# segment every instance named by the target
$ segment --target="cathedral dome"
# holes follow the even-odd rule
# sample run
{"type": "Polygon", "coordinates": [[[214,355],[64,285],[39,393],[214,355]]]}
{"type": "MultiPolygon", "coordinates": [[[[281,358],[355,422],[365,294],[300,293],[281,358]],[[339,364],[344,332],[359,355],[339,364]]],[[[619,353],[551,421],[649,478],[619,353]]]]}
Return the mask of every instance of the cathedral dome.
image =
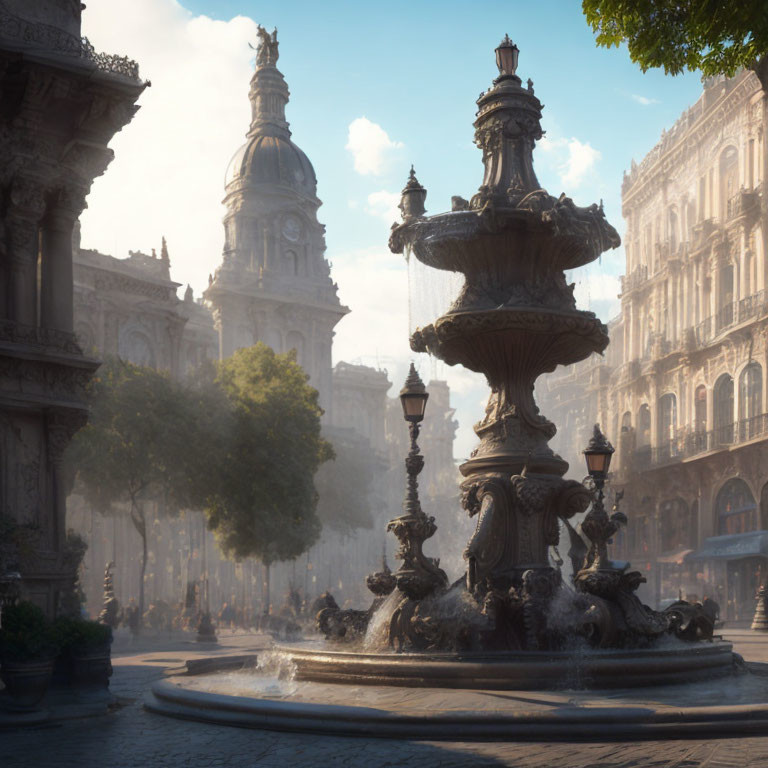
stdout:
{"type": "Polygon", "coordinates": [[[248,141],[237,150],[230,162],[225,175],[225,183],[226,187],[235,182],[243,182],[246,186],[265,184],[286,186],[301,194],[316,197],[316,176],[312,165],[305,153],[287,137],[276,135],[256,135],[250,136],[248,141]]]}

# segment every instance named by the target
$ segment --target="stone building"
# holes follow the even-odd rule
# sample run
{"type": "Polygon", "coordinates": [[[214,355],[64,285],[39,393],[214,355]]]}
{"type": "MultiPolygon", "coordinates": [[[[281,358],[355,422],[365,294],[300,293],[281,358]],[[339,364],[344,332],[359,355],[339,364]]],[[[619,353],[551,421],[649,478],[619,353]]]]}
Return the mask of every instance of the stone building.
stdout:
{"type": "Polygon", "coordinates": [[[72,588],[75,574],[65,543],[65,506],[67,482],[61,460],[66,444],[86,420],[84,388],[99,362],[83,352],[73,332],[73,232],[94,178],[104,172],[114,156],[107,143],[136,113],[135,103],[144,88],[135,61],[97,52],[81,34],[81,3],[74,0],[4,0],[0,7],[0,142],[3,159],[0,186],[3,205],[0,226],[0,358],[0,518],[0,570],[19,570],[25,594],[52,615],[59,610],[61,597],[72,588]]]}
{"type": "Polygon", "coordinates": [[[296,349],[297,359],[320,394],[320,403],[329,415],[331,408],[331,348],[334,327],[349,310],[341,305],[325,255],[324,226],[318,222],[317,211],[322,202],[317,198],[315,173],[309,158],[292,140],[285,112],[290,93],[281,72],[276,68],[278,45],[275,34],[263,36],[257,55],[256,68],[250,85],[252,120],[246,142],[234,154],[225,173],[224,257],[204,295],[213,310],[222,358],[230,356],[237,348],[263,341],[278,353],[296,349]]]}
{"type": "Polygon", "coordinates": [[[755,588],[768,577],[768,417],[765,406],[768,369],[768,303],[766,299],[768,216],[766,132],[766,95],[755,73],[743,72],[734,78],[706,80],[702,94],[639,164],[633,164],[622,185],[626,264],[621,290],[621,314],[610,323],[611,343],[604,359],[594,358],[548,377],[538,385],[542,410],[564,427],[560,448],[572,462],[587,440],[589,425],[599,420],[618,450],[612,467],[614,486],[624,488],[629,525],[616,540],[618,552],[646,574],[650,584],[646,595],[661,601],[682,593],[716,598],[731,621],[751,616],[755,588]]]}

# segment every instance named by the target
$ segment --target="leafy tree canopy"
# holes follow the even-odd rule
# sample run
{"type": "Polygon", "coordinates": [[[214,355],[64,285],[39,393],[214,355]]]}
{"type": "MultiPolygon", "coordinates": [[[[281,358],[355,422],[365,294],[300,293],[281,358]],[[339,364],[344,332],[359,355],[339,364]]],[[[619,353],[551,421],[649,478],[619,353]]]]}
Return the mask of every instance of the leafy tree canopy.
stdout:
{"type": "Polygon", "coordinates": [[[236,559],[255,556],[268,565],[275,561],[295,558],[312,545],[319,535],[321,525],[316,512],[318,498],[313,479],[320,464],[333,457],[333,449],[320,435],[321,409],[318,404],[318,392],[308,384],[308,376],[295,361],[295,353],[277,354],[263,343],[239,351],[219,365],[217,379],[232,407],[232,428],[224,460],[219,462],[220,476],[208,492],[208,522],[225,554],[236,559]]]}
{"type": "Polygon", "coordinates": [[[144,499],[161,496],[173,499],[186,494],[186,486],[178,480],[183,476],[180,465],[184,455],[182,448],[189,442],[190,415],[182,390],[166,374],[117,359],[110,359],[103,364],[90,384],[90,398],[91,412],[89,422],[75,437],[68,450],[68,459],[75,468],[85,496],[97,508],[105,512],[118,503],[138,504],[144,499]]]}
{"type": "Polygon", "coordinates": [[[741,68],[755,68],[766,86],[765,58],[768,53],[768,7],[765,0],[583,0],[582,7],[587,20],[596,34],[598,46],[610,47],[626,43],[632,60],[645,71],[662,66],[667,74],[676,75],[685,70],[700,70],[706,76],[721,74],[732,76],[741,68]]]}

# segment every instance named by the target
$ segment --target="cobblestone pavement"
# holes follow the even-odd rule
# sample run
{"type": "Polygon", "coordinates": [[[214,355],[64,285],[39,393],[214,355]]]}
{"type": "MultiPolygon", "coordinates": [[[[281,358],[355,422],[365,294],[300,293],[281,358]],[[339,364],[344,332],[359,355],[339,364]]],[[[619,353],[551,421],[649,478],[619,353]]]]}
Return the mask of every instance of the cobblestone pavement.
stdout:
{"type": "MultiPolygon", "coordinates": [[[[710,741],[652,741],[633,743],[437,743],[356,738],[344,738],[238,729],[170,719],[150,714],[142,709],[142,696],[165,669],[189,656],[190,644],[167,644],[161,652],[118,656],[114,661],[115,670],[111,688],[122,705],[108,716],[74,721],[43,728],[0,733],[0,767],[7,768],[108,768],[201,767],[319,768],[332,767],[393,768],[397,766],[427,768],[467,768],[505,766],[520,768],[651,768],[768,768],[768,738],[719,739],[710,741]]],[[[735,646],[749,659],[768,661],[768,640],[742,633],[735,646]]]]}

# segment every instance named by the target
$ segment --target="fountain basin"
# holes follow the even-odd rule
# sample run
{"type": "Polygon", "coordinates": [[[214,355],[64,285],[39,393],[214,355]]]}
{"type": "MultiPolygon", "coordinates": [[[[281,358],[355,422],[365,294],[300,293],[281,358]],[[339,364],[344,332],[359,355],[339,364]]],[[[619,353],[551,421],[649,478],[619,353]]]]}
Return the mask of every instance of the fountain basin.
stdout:
{"type": "Polygon", "coordinates": [[[694,645],[671,643],[668,647],[626,650],[592,650],[581,652],[555,652],[541,651],[482,653],[363,653],[283,645],[276,649],[295,669],[295,680],[363,685],[500,690],[547,690],[588,688],[607,689],[681,684],[724,676],[733,672],[734,662],[731,643],[721,641],[694,645]]]}
{"type": "Polygon", "coordinates": [[[686,684],[647,688],[549,691],[449,690],[443,688],[345,684],[299,681],[259,681],[259,672],[187,677],[171,677],[154,685],[144,707],[160,715],[239,727],[336,735],[463,741],[469,739],[504,740],[589,739],[710,737],[714,735],[764,733],[768,722],[768,676],[746,673],[686,684]]]}

